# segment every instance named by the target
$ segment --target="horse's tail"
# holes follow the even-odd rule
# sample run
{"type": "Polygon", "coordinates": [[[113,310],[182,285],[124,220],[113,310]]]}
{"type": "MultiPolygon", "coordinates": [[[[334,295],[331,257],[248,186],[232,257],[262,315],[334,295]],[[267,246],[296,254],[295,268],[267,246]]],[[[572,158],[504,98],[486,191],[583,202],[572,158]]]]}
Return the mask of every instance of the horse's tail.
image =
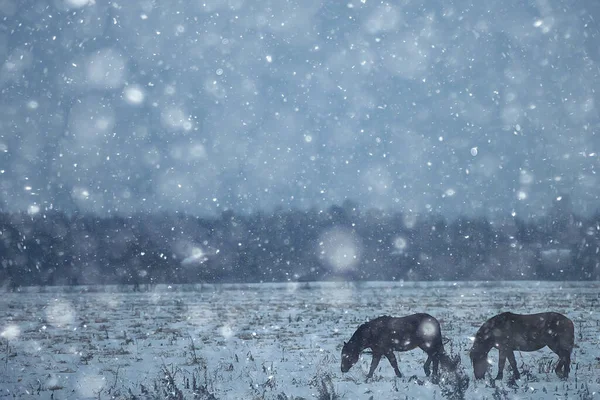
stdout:
{"type": "Polygon", "coordinates": [[[574,324],[572,320],[566,317],[563,317],[566,319],[567,325],[567,337],[571,348],[575,347],[575,329],[574,324]]]}
{"type": "Polygon", "coordinates": [[[440,354],[439,359],[441,366],[450,371],[454,371],[457,369],[459,362],[460,364],[460,359],[458,355],[455,359],[451,357],[446,353],[444,352],[440,354]]]}

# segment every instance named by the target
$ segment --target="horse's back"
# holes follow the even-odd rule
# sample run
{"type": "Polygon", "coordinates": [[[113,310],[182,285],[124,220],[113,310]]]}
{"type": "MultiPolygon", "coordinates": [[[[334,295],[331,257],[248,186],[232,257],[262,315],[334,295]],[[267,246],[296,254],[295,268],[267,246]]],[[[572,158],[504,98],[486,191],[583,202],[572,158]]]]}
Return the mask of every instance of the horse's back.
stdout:
{"type": "Polygon", "coordinates": [[[429,341],[437,336],[441,336],[439,323],[436,318],[426,313],[416,313],[410,315],[399,317],[393,317],[386,315],[378,317],[365,324],[378,335],[382,335],[394,337],[399,336],[405,337],[410,336],[418,337],[423,336],[427,336],[429,341]]]}
{"type": "Polygon", "coordinates": [[[429,314],[425,313],[416,313],[412,315],[414,317],[421,320],[435,320],[437,323],[437,319],[429,314]]]}
{"type": "Polygon", "coordinates": [[[509,312],[503,312],[492,317],[485,322],[480,329],[485,331],[499,327],[521,326],[533,329],[545,330],[554,327],[560,327],[558,332],[570,335],[574,335],[574,326],[572,321],[564,315],[556,312],[546,312],[530,314],[520,314],[509,312]]]}
{"type": "Polygon", "coordinates": [[[532,325],[538,323],[545,328],[560,327],[560,332],[567,334],[574,334],[574,326],[573,322],[569,318],[562,314],[557,312],[541,312],[543,313],[528,314],[518,315],[524,319],[532,325]]]}
{"type": "Polygon", "coordinates": [[[542,321],[546,323],[553,323],[562,324],[573,325],[572,321],[564,315],[556,312],[546,312],[530,314],[520,314],[509,312],[503,312],[491,318],[487,321],[497,320],[506,321],[523,321],[527,323],[531,321],[542,321]]]}
{"type": "Polygon", "coordinates": [[[393,317],[388,315],[384,315],[376,318],[368,322],[368,324],[375,325],[398,325],[419,324],[425,321],[431,321],[437,324],[439,324],[436,318],[426,313],[416,313],[410,315],[399,317],[393,317]]]}
{"type": "MultiPolygon", "coordinates": [[[[490,328],[503,326],[514,335],[518,334],[521,337],[527,337],[531,343],[538,342],[540,346],[545,343],[558,343],[560,347],[570,351],[574,346],[574,324],[569,318],[562,314],[555,312],[546,312],[530,314],[517,314],[509,312],[504,312],[490,319],[490,328]]],[[[529,351],[526,346],[520,350],[529,351]]],[[[531,348],[535,350],[536,346],[531,348]]]]}
{"type": "Polygon", "coordinates": [[[435,323],[438,323],[437,319],[429,314],[425,313],[417,313],[413,314],[397,318],[406,321],[410,321],[414,322],[421,323],[425,321],[435,321],[435,323]]]}
{"type": "Polygon", "coordinates": [[[395,329],[413,330],[417,330],[424,325],[435,327],[439,331],[439,323],[437,319],[430,315],[426,313],[416,313],[402,317],[390,317],[389,322],[389,326],[395,329]]]}

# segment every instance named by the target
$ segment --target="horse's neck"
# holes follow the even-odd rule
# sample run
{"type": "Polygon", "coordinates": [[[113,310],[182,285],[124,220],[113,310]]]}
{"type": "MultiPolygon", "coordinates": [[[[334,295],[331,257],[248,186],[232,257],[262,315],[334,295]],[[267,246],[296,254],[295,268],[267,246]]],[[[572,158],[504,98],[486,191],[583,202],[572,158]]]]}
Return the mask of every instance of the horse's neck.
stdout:
{"type": "Polygon", "coordinates": [[[494,347],[495,339],[493,335],[477,335],[480,336],[476,338],[477,346],[478,350],[482,352],[487,353],[494,347]]]}
{"type": "Polygon", "coordinates": [[[370,337],[371,331],[366,327],[364,327],[351,338],[351,341],[359,353],[370,346],[370,337]]]}
{"type": "Polygon", "coordinates": [[[494,346],[494,345],[493,341],[489,340],[485,340],[480,343],[479,348],[483,353],[488,353],[494,346]]]}

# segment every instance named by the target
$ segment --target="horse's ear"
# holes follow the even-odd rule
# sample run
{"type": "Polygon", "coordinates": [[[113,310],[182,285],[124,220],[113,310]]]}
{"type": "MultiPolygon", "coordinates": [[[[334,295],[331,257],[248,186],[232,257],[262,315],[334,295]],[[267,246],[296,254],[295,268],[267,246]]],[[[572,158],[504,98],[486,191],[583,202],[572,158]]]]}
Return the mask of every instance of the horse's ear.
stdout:
{"type": "Polygon", "coordinates": [[[348,345],[346,344],[348,343],[344,341],[344,346],[348,345]]]}

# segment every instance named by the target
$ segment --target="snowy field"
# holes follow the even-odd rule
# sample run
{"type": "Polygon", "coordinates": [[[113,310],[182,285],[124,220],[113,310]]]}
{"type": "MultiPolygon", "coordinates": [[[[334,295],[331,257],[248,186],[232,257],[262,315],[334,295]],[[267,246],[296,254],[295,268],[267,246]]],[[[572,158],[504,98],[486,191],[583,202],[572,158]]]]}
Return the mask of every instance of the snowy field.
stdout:
{"type": "MultiPolygon", "coordinates": [[[[427,312],[440,319],[443,335],[449,339],[446,350],[462,358],[461,370],[471,379],[464,395],[468,399],[600,399],[600,283],[577,283],[498,282],[489,284],[473,283],[326,283],[156,287],[147,292],[133,293],[128,287],[29,288],[18,293],[2,293],[0,300],[0,397],[23,399],[134,399],[192,398],[209,399],[452,399],[452,387],[447,380],[436,386],[424,375],[422,366],[427,356],[419,350],[397,354],[404,378],[396,378],[387,360],[382,360],[372,381],[364,382],[372,356],[364,353],[358,364],[346,374],[340,372],[340,351],[344,340],[348,340],[359,324],[382,314],[401,316],[417,312],[427,312]],[[523,313],[552,310],[566,314],[575,322],[576,344],[570,378],[562,382],[552,371],[557,358],[548,348],[532,353],[515,353],[523,378],[510,384],[508,371],[502,383],[474,382],[467,353],[473,336],[485,319],[508,310],[523,313]]],[[[497,350],[491,350],[492,374],[496,374],[497,350]]]]}

